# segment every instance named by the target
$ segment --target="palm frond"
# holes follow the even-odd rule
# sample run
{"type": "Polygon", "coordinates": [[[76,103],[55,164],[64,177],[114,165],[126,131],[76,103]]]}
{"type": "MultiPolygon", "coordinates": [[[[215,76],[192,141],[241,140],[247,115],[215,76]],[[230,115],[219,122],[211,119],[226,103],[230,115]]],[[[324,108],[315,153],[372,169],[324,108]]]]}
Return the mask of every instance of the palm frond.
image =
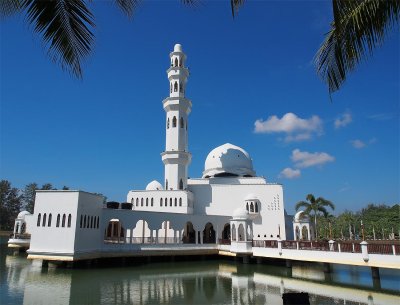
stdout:
{"type": "Polygon", "coordinates": [[[120,8],[122,12],[128,16],[130,18],[132,17],[135,11],[139,5],[141,1],[139,0],[114,0],[115,4],[120,8]]]}
{"type": "Polygon", "coordinates": [[[315,203],[315,198],[313,194],[309,194],[306,196],[306,200],[313,204],[315,203]]]}
{"type": "Polygon", "coordinates": [[[333,210],[335,209],[335,205],[330,201],[323,198],[324,197],[320,197],[316,199],[316,203],[317,202],[322,206],[329,207],[333,210]]]}
{"type": "Polygon", "coordinates": [[[236,13],[237,14],[240,8],[245,2],[245,0],[230,0],[231,6],[232,15],[234,18],[236,13]]]}
{"type": "Polygon", "coordinates": [[[3,19],[16,13],[20,11],[22,7],[21,8],[21,4],[19,0],[1,0],[0,3],[0,18],[3,19]]]}
{"type": "Polygon", "coordinates": [[[352,72],[362,60],[364,60],[371,56],[375,48],[383,42],[387,33],[400,19],[400,1],[392,0],[333,0],[333,6],[334,20],[331,24],[331,28],[319,49],[315,57],[315,62],[317,73],[328,86],[330,94],[338,90],[346,80],[348,73],[352,72]]]}
{"type": "Polygon", "coordinates": [[[305,201],[301,201],[297,203],[296,202],[295,209],[296,211],[300,208],[302,207],[307,208],[311,205],[307,202],[305,201]]]}
{"type": "Polygon", "coordinates": [[[34,26],[34,31],[41,34],[48,50],[48,54],[53,61],[59,63],[63,69],[68,70],[80,79],[82,76],[82,60],[91,53],[94,35],[88,27],[94,27],[94,19],[92,14],[85,5],[84,0],[56,0],[52,1],[30,0],[24,0],[23,5],[27,12],[28,22],[34,26]]]}

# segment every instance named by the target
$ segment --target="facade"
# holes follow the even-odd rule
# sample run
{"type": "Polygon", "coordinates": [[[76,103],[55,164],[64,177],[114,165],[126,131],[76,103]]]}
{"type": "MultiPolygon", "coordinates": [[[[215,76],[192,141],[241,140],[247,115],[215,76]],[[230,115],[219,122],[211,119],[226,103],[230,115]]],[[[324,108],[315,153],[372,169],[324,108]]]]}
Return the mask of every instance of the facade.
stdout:
{"type": "Polygon", "coordinates": [[[230,245],[223,248],[224,253],[252,253],[252,240],[273,240],[291,238],[292,234],[291,222],[292,218],[285,214],[282,184],[268,183],[264,177],[257,176],[250,156],[243,148],[227,143],[212,150],[207,157],[201,178],[188,179],[188,167],[191,161],[191,155],[188,145],[188,125],[192,102],[185,96],[189,72],[185,65],[186,57],[180,44],[176,44],[170,55],[170,66],[167,72],[169,84],[169,96],[162,101],[166,116],[165,128],[166,136],[165,149],[161,154],[165,175],[164,182],[151,181],[144,190],[130,190],[127,195],[127,201],[118,207],[104,206],[102,196],[79,191],[55,191],[51,190],[37,191],[34,215],[24,215],[27,229],[31,236],[28,258],[71,260],[109,256],[122,256],[130,253],[144,251],[144,244],[155,253],[160,245],[180,245],[181,249],[201,249],[205,250],[217,249],[215,245],[230,245]]]}

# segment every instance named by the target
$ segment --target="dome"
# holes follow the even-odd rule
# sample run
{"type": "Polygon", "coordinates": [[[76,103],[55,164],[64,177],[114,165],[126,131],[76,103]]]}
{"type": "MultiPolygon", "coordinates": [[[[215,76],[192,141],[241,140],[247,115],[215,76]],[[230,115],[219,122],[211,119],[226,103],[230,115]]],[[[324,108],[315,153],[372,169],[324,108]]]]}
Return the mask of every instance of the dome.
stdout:
{"type": "Polygon", "coordinates": [[[174,48],[174,52],[182,52],[182,48],[181,44],[175,44],[174,48]]]}
{"type": "Polygon", "coordinates": [[[203,178],[215,177],[232,176],[241,176],[250,177],[255,176],[255,172],[253,169],[252,161],[248,153],[243,149],[229,143],[227,143],[212,150],[208,155],[205,162],[205,169],[203,173],[203,178]]]}
{"type": "Polygon", "coordinates": [[[294,217],[294,222],[308,221],[308,217],[305,213],[304,215],[304,211],[300,211],[296,213],[294,217]]]}
{"type": "Polygon", "coordinates": [[[258,197],[254,194],[250,194],[246,196],[244,200],[247,201],[258,200],[258,197]]]}
{"type": "Polygon", "coordinates": [[[234,219],[247,219],[249,218],[249,214],[247,210],[243,208],[238,208],[234,210],[232,217],[234,219]]]}
{"type": "Polygon", "coordinates": [[[152,181],[146,186],[146,190],[163,190],[163,187],[162,186],[158,181],[154,180],[152,181]]]}
{"type": "Polygon", "coordinates": [[[24,219],[26,215],[31,215],[31,213],[27,211],[22,211],[18,214],[17,219],[24,219]]]}

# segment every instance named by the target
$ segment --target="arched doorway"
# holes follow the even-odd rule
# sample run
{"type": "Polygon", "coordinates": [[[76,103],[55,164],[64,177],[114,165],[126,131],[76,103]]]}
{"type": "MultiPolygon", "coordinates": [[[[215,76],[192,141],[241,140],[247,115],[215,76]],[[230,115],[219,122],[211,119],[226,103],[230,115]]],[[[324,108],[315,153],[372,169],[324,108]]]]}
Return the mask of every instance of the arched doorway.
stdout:
{"type": "Polygon", "coordinates": [[[216,236],[215,231],[212,224],[211,223],[207,223],[203,231],[203,243],[205,244],[216,243],[216,236]]]}
{"type": "Polygon", "coordinates": [[[196,243],[196,239],[195,237],[196,231],[195,231],[192,223],[191,222],[187,222],[185,225],[184,230],[182,237],[182,242],[185,243],[189,243],[193,244],[196,243]]]}
{"type": "Polygon", "coordinates": [[[222,232],[222,239],[225,240],[230,240],[231,233],[229,232],[231,232],[230,228],[230,224],[228,223],[224,225],[224,228],[222,232]]]}
{"type": "Polygon", "coordinates": [[[244,229],[243,224],[240,224],[238,228],[238,241],[245,241],[245,233],[244,229]]]}
{"type": "Polygon", "coordinates": [[[111,219],[108,224],[106,231],[105,238],[105,240],[114,241],[118,241],[122,238],[123,240],[124,236],[124,229],[119,219],[111,219]]]}
{"type": "Polygon", "coordinates": [[[302,229],[302,239],[305,240],[309,240],[308,234],[308,230],[306,226],[303,226],[302,229]]]}
{"type": "Polygon", "coordinates": [[[298,226],[296,226],[295,231],[295,236],[296,236],[295,240],[300,240],[300,230],[298,226]]]}

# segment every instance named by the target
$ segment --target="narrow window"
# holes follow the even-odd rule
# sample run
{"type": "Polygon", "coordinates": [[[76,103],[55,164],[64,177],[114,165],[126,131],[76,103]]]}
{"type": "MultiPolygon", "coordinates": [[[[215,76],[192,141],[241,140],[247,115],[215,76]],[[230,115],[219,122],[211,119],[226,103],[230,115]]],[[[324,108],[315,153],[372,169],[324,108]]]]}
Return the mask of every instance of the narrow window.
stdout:
{"type": "Polygon", "coordinates": [[[97,216],[97,230],[99,227],[99,216],[97,216]]]}
{"type": "Polygon", "coordinates": [[[83,220],[83,215],[81,215],[80,220],[80,228],[82,228],[83,220]]]}
{"type": "Polygon", "coordinates": [[[139,204],[139,198],[136,198],[136,206],[140,205],[139,204]]]}
{"type": "Polygon", "coordinates": [[[168,190],[168,180],[166,180],[165,186],[166,184],[165,189],[168,190]]]}
{"type": "Polygon", "coordinates": [[[151,199],[151,205],[153,208],[153,206],[154,201],[152,197],[151,199]]]}
{"type": "Polygon", "coordinates": [[[184,121],[182,116],[180,119],[180,128],[184,128],[184,121]]]}
{"type": "Polygon", "coordinates": [[[258,204],[259,203],[255,202],[255,212],[258,213],[258,204]]]}
{"type": "Polygon", "coordinates": [[[41,215],[39,212],[37,220],[37,226],[40,226],[41,220],[41,215]]]}
{"type": "Polygon", "coordinates": [[[86,228],[86,214],[84,217],[84,221],[83,228],[86,228]]]}
{"type": "Polygon", "coordinates": [[[178,84],[176,81],[174,84],[174,92],[177,92],[178,90],[178,84]]]}
{"type": "Polygon", "coordinates": [[[179,189],[182,190],[183,190],[183,181],[184,180],[180,179],[179,189]]]}
{"type": "Polygon", "coordinates": [[[160,198],[160,207],[164,206],[163,205],[163,198],[160,198]]]}
{"type": "Polygon", "coordinates": [[[179,201],[179,206],[182,206],[182,198],[180,198],[179,201]]]}
{"type": "Polygon", "coordinates": [[[63,214],[62,223],[62,227],[65,227],[65,224],[66,216],[67,215],[63,214]]]}
{"type": "Polygon", "coordinates": [[[42,225],[43,227],[46,226],[46,220],[47,216],[45,212],[44,214],[43,217],[42,225]]]}
{"type": "Polygon", "coordinates": [[[174,115],[172,122],[172,127],[176,127],[177,125],[177,120],[175,116],[174,115]]]}
{"type": "Polygon", "coordinates": [[[59,227],[60,223],[60,214],[57,215],[56,227],[59,227]]]}
{"type": "Polygon", "coordinates": [[[246,206],[246,210],[249,211],[249,205],[247,201],[246,206]]]}
{"type": "Polygon", "coordinates": [[[90,216],[88,216],[87,221],[87,227],[85,228],[90,228],[90,216]]]}
{"type": "Polygon", "coordinates": [[[71,214],[69,214],[68,217],[68,227],[71,227],[71,214]]]}
{"type": "Polygon", "coordinates": [[[170,92],[171,94],[173,90],[173,86],[171,82],[170,84],[170,92]]]}
{"type": "Polygon", "coordinates": [[[250,212],[254,212],[254,206],[253,202],[251,202],[250,207],[250,212]]]}
{"type": "Polygon", "coordinates": [[[172,198],[170,198],[170,207],[172,207],[172,198]]]}
{"type": "Polygon", "coordinates": [[[183,59],[180,59],[179,64],[180,67],[182,67],[182,63],[183,59]]]}
{"type": "Polygon", "coordinates": [[[146,206],[148,206],[148,198],[146,198],[146,206]]]}
{"type": "Polygon", "coordinates": [[[175,67],[178,67],[178,58],[175,58],[175,67]]]}
{"type": "Polygon", "coordinates": [[[174,203],[175,206],[177,206],[177,198],[175,198],[174,203]]]}
{"type": "Polygon", "coordinates": [[[143,206],[144,201],[142,197],[141,200],[141,206],[143,206]]]}
{"type": "Polygon", "coordinates": [[[168,204],[168,200],[169,199],[165,198],[165,205],[167,208],[168,204]]]}
{"type": "Polygon", "coordinates": [[[134,198],[131,198],[131,203],[133,206],[134,202],[134,198]]]}
{"type": "Polygon", "coordinates": [[[170,123],[169,117],[167,120],[167,129],[169,129],[170,123]]]}
{"type": "Polygon", "coordinates": [[[52,218],[52,214],[50,212],[48,222],[48,227],[51,227],[52,218]]]}
{"type": "Polygon", "coordinates": [[[93,216],[91,216],[90,219],[90,228],[93,228],[93,216]]]}

